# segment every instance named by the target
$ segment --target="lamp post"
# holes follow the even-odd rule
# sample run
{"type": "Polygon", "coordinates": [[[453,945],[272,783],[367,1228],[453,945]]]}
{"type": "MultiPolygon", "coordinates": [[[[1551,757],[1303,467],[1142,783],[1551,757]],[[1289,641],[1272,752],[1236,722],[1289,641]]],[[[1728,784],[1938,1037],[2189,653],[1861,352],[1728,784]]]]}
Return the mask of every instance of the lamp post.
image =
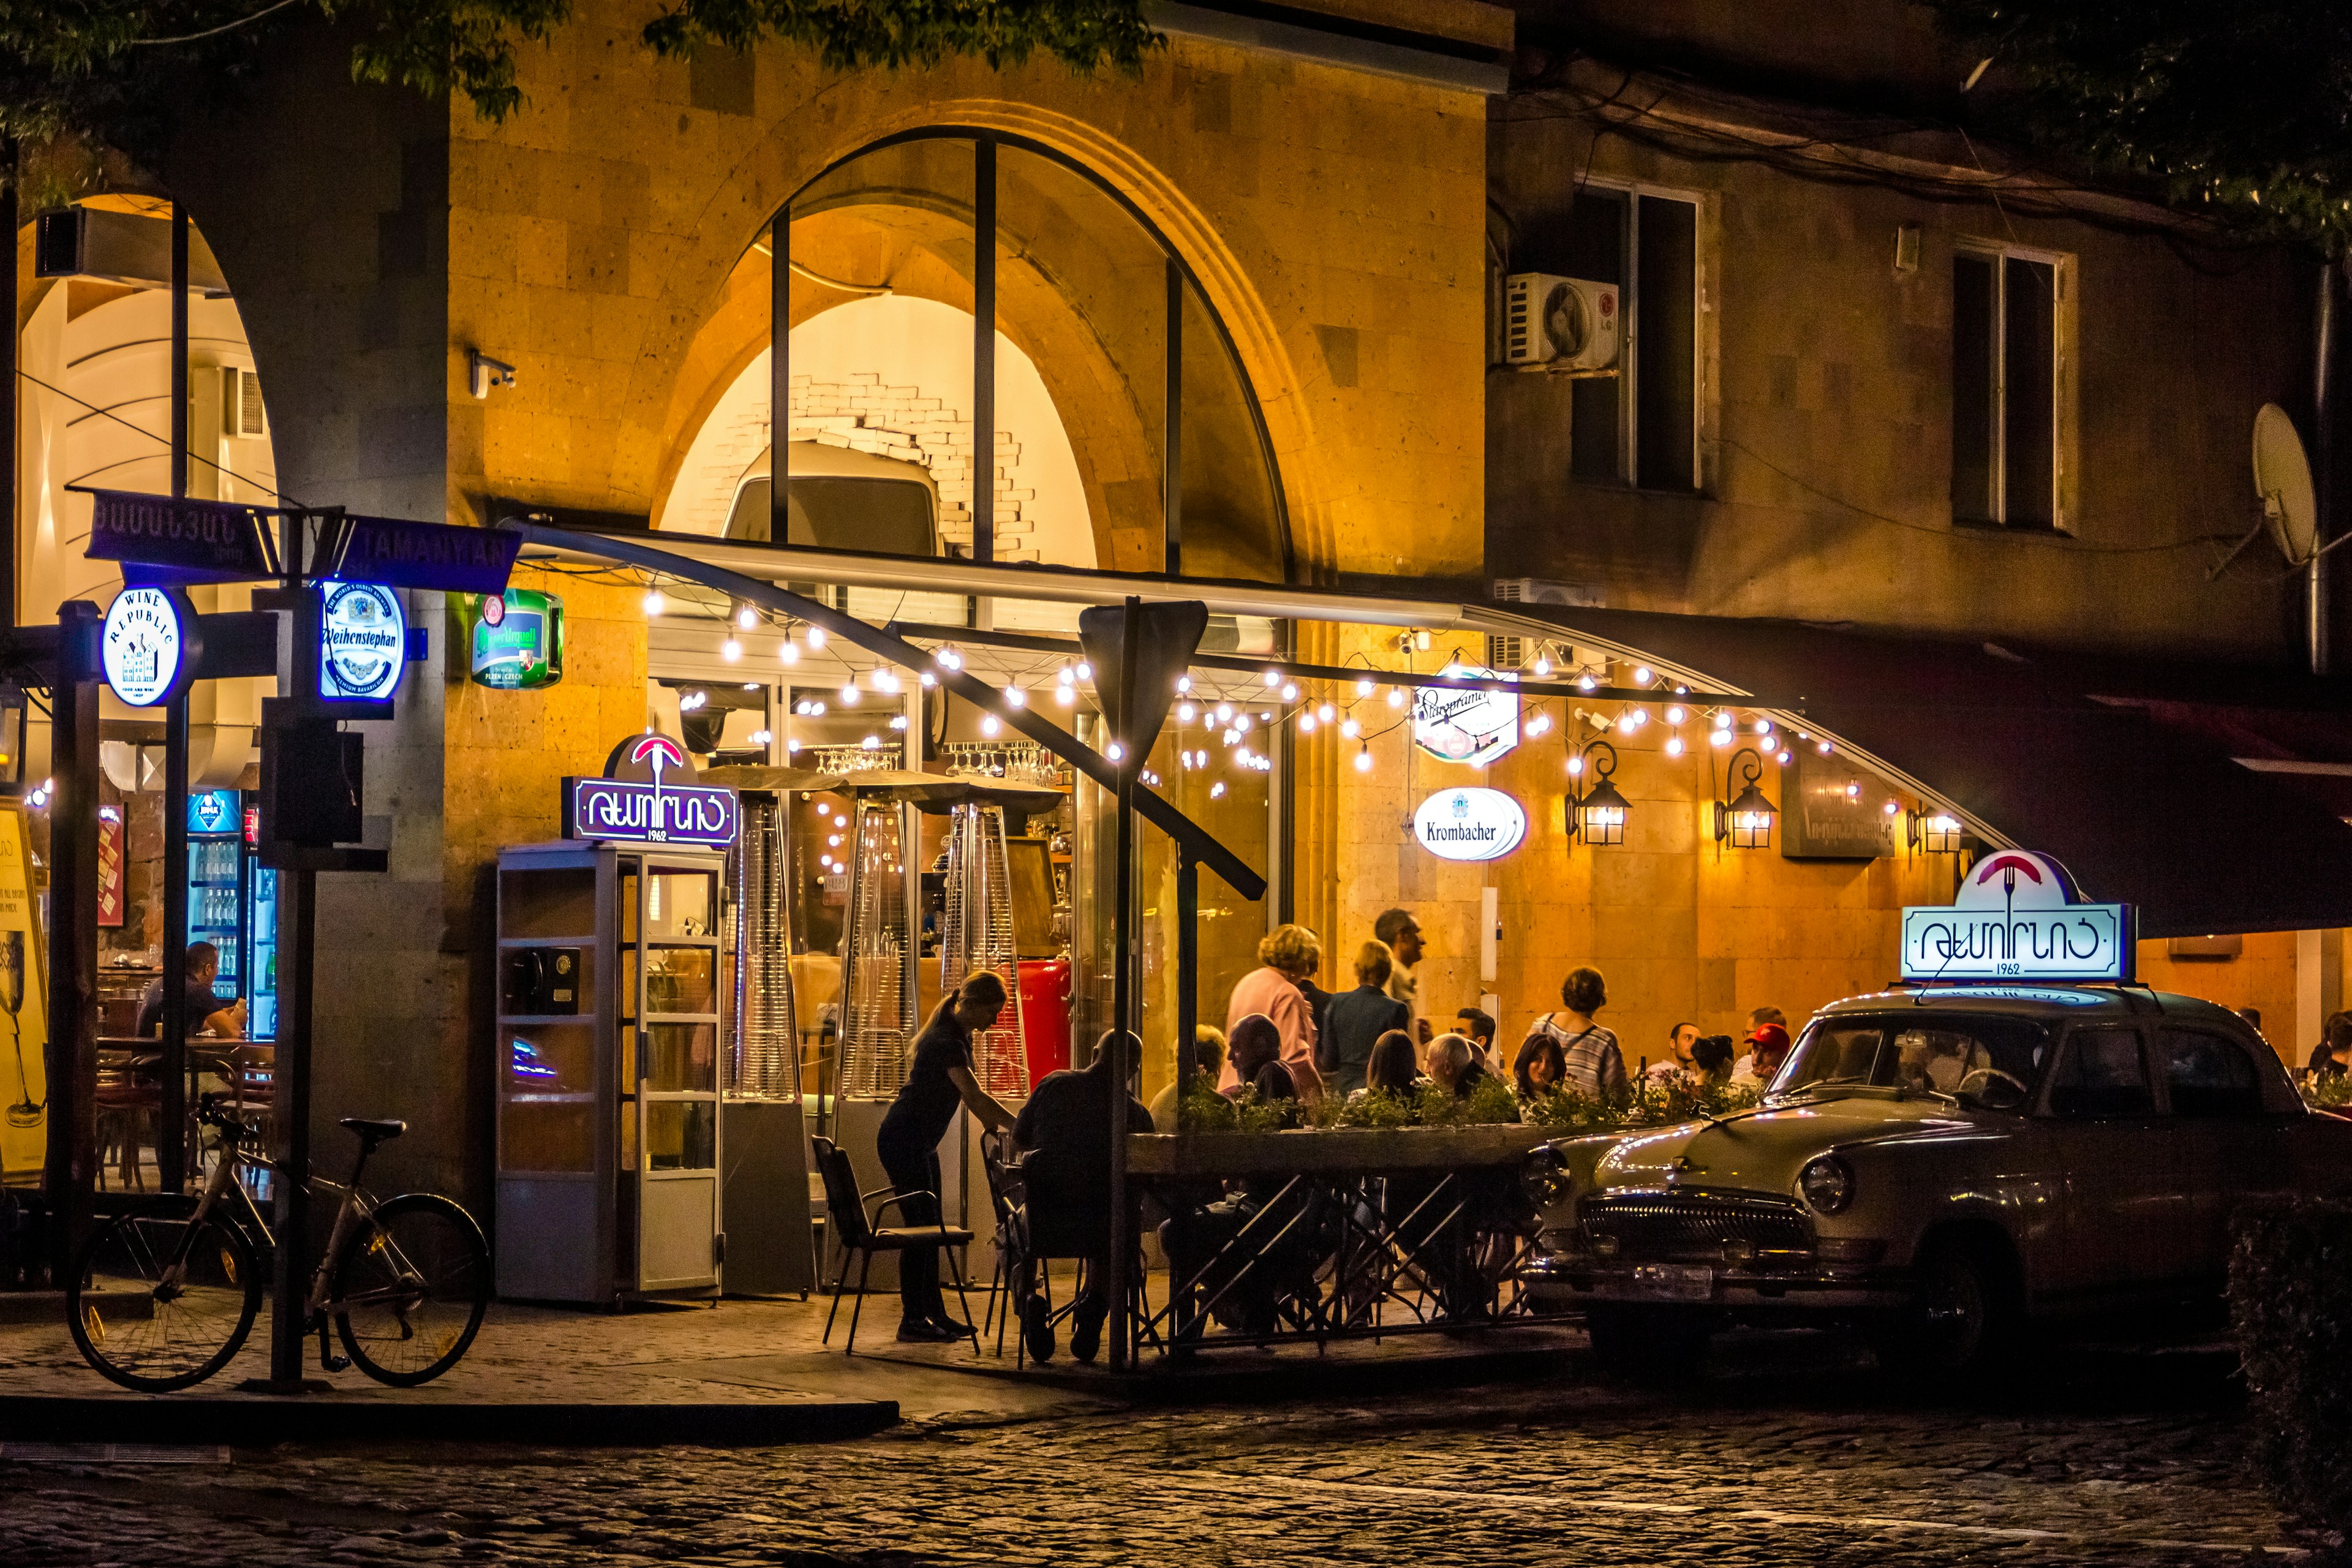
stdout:
{"type": "Polygon", "coordinates": [[[1745,786],[1728,804],[1718,800],[1715,805],[1714,833],[1718,842],[1727,840],[1733,849],[1756,849],[1769,847],[1776,812],[1772,805],[1759,788],[1762,758],[1754,748],[1743,748],[1733,756],[1727,770],[1727,783],[1736,774],[1745,786]]]}

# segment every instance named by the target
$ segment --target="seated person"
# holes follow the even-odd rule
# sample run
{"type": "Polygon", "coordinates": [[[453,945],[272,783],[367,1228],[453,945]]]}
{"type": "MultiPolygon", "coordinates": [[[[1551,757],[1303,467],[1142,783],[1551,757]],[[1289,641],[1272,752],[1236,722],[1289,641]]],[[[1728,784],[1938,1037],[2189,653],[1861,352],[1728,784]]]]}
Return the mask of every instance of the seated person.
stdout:
{"type": "MultiPolygon", "coordinates": [[[[1223,1032],[1210,1025],[1201,1024],[1195,1026],[1194,1049],[1194,1076],[1213,1087],[1222,1072],[1227,1052],[1227,1042],[1223,1032]]],[[[1150,1111],[1155,1128],[1174,1131],[1178,1122],[1177,1085],[1173,1080],[1152,1100],[1150,1111]]]]}
{"type": "MultiPolygon", "coordinates": [[[[184,983],[184,1025],[189,1036],[206,1035],[234,1039],[243,1037],[246,1005],[243,999],[224,1006],[215,993],[214,984],[219,967],[218,947],[208,942],[195,942],[185,949],[184,983]]],[[[163,982],[159,978],[145,989],[133,1031],[140,1036],[162,1036],[163,1006],[163,982]]]]}
{"type": "Polygon", "coordinates": [[[1281,1059],[1282,1043],[1278,1026],[1265,1014],[1250,1014],[1237,1021],[1232,1031],[1227,1052],[1237,1081],[1223,1092],[1238,1099],[1244,1089],[1255,1089],[1258,1098],[1265,1100],[1297,1100],[1301,1097],[1288,1066],[1281,1059]]]}
{"type": "Polygon", "coordinates": [[[1534,1101],[1559,1085],[1565,1072],[1564,1054],[1557,1038],[1545,1033],[1529,1037],[1522,1045],[1513,1069],[1515,1088],[1521,1101],[1534,1101]]]}
{"type": "Polygon", "coordinates": [[[1732,1045],[1726,1037],[1708,1037],[1696,1041],[1691,1047],[1691,1077],[1696,1083],[1702,1085],[1727,1085],[1731,1081],[1734,1064],[1732,1045]]]}
{"type": "Polygon", "coordinates": [[[1470,1041],[1475,1059],[1491,1072],[1500,1072],[1502,1068],[1496,1047],[1497,1022],[1492,1016],[1476,1007],[1465,1007],[1457,1011],[1456,1019],[1461,1026],[1458,1032],[1470,1041]]]}
{"type": "Polygon", "coordinates": [[[1402,1028],[1386,1032],[1376,1043],[1366,1068],[1366,1088],[1358,1093],[1387,1093],[1405,1100],[1413,1097],[1421,1084],[1413,1037],[1402,1028]]]}
{"type": "Polygon", "coordinates": [[[1446,1034],[1433,1040],[1429,1048],[1429,1073],[1433,1081],[1442,1086],[1457,1100],[1467,1099],[1478,1083],[1489,1076],[1476,1060],[1469,1040],[1458,1034],[1446,1034]]]}
{"type": "MultiPolygon", "coordinates": [[[[1072,1312],[1072,1352],[1081,1362],[1092,1361],[1098,1349],[1108,1301],[1110,1206],[1108,1197],[1111,1149],[1109,1121],[1115,1056],[1125,1055],[1131,1076],[1139,1061],[1139,1043],[1129,1035],[1124,1053],[1112,1050],[1119,1037],[1105,1034],[1087,1068],[1055,1072],[1037,1084],[1014,1121],[1012,1134],[1018,1148],[1030,1153],[1024,1168],[1027,1244],[1014,1293],[1029,1354],[1041,1363],[1050,1359],[1055,1348],[1049,1305],[1034,1289],[1039,1257],[1081,1257],[1087,1264],[1085,1288],[1072,1312]]],[[[1131,1132],[1153,1131],[1154,1119],[1129,1092],[1127,1124],[1131,1132]]]]}

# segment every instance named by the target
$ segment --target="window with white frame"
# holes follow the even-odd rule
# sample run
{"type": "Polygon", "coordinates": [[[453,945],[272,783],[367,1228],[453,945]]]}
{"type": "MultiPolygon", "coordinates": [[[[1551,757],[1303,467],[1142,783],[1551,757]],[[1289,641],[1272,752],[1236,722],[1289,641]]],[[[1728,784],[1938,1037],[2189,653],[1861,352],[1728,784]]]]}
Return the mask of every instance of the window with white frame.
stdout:
{"type": "Polygon", "coordinates": [[[2064,257],[2008,248],[1969,247],[1956,250],[1953,264],[1952,465],[1951,493],[1954,521],[2040,530],[2062,528],[2063,351],[2061,316],[2070,268],[2064,257]]]}
{"type": "Polygon", "coordinates": [[[1574,195],[1568,217],[1563,269],[1569,276],[1619,285],[1625,334],[1614,375],[1579,380],[1571,393],[1571,476],[1578,479],[1632,484],[1643,489],[1690,491],[1698,487],[1698,202],[1690,196],[1645,189],[1587,185],[1574,195]]]}

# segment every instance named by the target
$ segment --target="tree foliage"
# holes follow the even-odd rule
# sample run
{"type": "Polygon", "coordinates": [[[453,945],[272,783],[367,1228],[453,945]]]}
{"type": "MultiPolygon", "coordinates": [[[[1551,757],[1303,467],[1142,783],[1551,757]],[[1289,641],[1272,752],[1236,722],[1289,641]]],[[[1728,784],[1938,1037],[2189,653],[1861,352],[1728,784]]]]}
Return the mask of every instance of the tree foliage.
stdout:
{"type": "Polygon", "coordinates": [[[2211,211],[2218,219],[2277,237],[2299,239],[2342,256],[2352,239],[2352,7],[2326,0],[2248,0],[2226,5],[2205,0],[1927,0],[1947,32],[1979,58],[1990,58],[1990,111],[2042,146],[2084,159],[2097,173],[2156,182],[2172,202],[2211,211]]]}
{"type": "MultiPolygon", "coordinates": [[[[0,133],[35,143],[71,136],[142,153],[159,146],[176,113],[249,76],[263,46],[286,28],[323,18],[341,24],[351,41],[353,78],[465,98],[481,117],[499,121],[520,108],[519,54],[570,19],[573,0],[0,0],[0,133]]],[[[644,47],[674,57],[705,45],[746,48],[772,38],[814,49],[827,68],[843,70],[932,65],[953,56],[977,56],[994,67],[1017,64],[1041,52],[1080,72],[1136,69],[1159,39],[1141,17],[1140,0],[678,0],[643,29],[644,47]]]]}

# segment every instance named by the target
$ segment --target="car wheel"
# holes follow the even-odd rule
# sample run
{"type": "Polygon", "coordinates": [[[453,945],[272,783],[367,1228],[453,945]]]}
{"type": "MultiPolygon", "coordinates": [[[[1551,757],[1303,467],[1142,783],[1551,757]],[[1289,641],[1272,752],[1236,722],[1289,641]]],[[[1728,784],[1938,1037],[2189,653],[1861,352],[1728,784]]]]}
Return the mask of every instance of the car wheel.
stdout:
{"type": "Polygon", "coordinates": [[[1595,1358],[1606,1373],[1635,1382],[1654,1384],[1684,1381],[1696,1376],[1702,1369],[1713,1325],[1707,1314],[1685,1308],[1664,1307],[1638,1308],[1596,1305],[1586,1312],[1586,1329],[1595,1358]]]}
{"type": "Polygon", "coordinates": [[[1957,1376],[1980,1372],[1994,1362],[1994,1354],[2007,1336],[2011,1312],[2001,1278],[1982,1253],[1962,1247],[1945,1247],[1929,1253],[1918,1263],[1914,1300],[1878,1337],[1878,1359],[1887,1370],[1905,1376],[1957,1376]]]}

